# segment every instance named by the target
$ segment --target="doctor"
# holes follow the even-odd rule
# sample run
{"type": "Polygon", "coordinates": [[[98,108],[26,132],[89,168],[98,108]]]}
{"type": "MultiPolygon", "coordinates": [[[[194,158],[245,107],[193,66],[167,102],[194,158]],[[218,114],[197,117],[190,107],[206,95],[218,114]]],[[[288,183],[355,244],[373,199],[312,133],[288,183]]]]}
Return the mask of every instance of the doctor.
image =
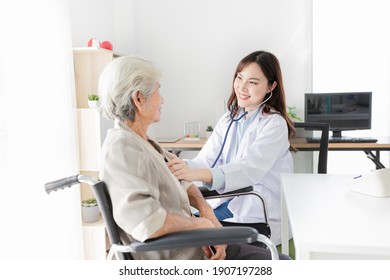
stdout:
{"type": "MultiPolygon", "coordinates": [[[[256,51],[243,58],[238,65],[234,75],[232,92],[227,103],[229,111],[222,116],[216,126],[213,133],[195,159],[184,161],[176,157],[168,162],[168,166],[173,174],[179,179],[190,181],[202,181],[209,190],[215,190],[222,193],[231,191],[252,185],[265,201],[268,209],[269,221],[271,229],[271,239],[276,244],[280,244],[281,240],[280,224],[281,220],[280,213],[280,174],[293,172],[292,148],[288,140],[296,134],[292,121],[288,118],[282,76],[279,61],[273,54],[263,51],[256,51]]],[[[257,197],[251,196],[242,196],[231,199],[214,201],[212,205],[218,219],[236,222],[253,223],[265,222],[263,210],[257,197]]]]}

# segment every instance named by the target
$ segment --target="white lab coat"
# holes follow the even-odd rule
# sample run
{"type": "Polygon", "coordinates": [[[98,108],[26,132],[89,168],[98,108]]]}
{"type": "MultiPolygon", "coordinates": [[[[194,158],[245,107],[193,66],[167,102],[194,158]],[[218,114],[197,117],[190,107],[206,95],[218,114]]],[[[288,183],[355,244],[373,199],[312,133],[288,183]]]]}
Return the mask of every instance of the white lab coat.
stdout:
{"type": "MultiPolygon", "coordinates": [[[[283,117],[278,114],[264,115],[261,107],[259,114],[251,123],[243,136],[235,158],[229,163],[225,162],[235,129],[232,127],[227,138],[225,146],[219,161],[216,165],[222,170],[225,176],[225,187],[216,191],[221,193],[230,191],[252,185],[257,192],[262,196],[266,203],[268,211],[269,221],[271,228],[271,240],[276,244],[280,244],[281,240],[281,216],[280,177],[281,173],[289,173],[293,172],[293,161],[291,153],[289,150],[290,144],[288,138],[288,129],[287,124],[283,117]]],[[[211,136],[202,149],[194,159],[188,161],[192,167],[211,167],[220,150],[228,126],[230,122],[229,113],[225,113],[219,120],[211,136]]],[[[254,196],[241,196],[233,199],[229,204],[229,210],[234,214],[232,221],[243,222],[264,222],[264,216],[261,204],[258,198],[254,196]]],[[[214,208],[221,201],[213,204],[214,208]]]]}

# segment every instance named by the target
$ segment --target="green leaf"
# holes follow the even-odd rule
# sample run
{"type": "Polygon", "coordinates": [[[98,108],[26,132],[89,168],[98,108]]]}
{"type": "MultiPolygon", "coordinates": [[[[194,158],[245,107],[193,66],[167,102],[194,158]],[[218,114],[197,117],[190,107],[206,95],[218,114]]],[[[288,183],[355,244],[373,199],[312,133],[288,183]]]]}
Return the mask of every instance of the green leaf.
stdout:
{"type": "Polygon", "coordinates": [[[302,120],[295,112],[296,107],[294,106],[287,106],[288,108],[288,113],[289,117],[293,120],[299,121],[301,122],[302,120]]]}
{"type": "Polygon", "coordinates": [[[89,198],[85,200],[82,200],[82,206],[87,207],[97,206],[97,202],[95,198],[89,198]]]}
{"type": "Polygon", "coordinates": [[[88,100],[93,101],[98,101],[99,100],[99,96],[95,94],[92,94],[88,95],[88,100]]]}

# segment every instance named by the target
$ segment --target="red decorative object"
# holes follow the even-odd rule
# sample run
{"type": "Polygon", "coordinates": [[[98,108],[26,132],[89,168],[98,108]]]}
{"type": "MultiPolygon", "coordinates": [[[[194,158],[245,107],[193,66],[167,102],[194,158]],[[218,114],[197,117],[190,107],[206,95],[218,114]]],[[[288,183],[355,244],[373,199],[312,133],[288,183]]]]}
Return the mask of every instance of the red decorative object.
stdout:
{"type": "Polygon", "coordinates": [[[88,47],[92,47],[92,43],[95,38],[90,38],[92,39],[89,39],[88,43],[88,47]]]}
{"type": "Polygon", "coordinates": [[[88,42],[88,47],[100,47],[100,45],[99,41],[95,38],[91,38],[88,42]]]}
{"type": "Polygon", "coordinates": [[[105,49],[110,50],[111,50],[112,52],[113,48],[112,44],[108,41],[103,41],[102,43],[101,41],[100,47],[105,49]]]}

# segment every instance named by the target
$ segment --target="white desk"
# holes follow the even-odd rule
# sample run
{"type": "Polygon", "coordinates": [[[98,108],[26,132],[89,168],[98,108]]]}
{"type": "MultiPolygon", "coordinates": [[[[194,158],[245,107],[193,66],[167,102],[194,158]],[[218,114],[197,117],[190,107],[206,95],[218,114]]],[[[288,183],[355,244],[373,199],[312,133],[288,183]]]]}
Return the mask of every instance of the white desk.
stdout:
{"type": "Polygon", "coordinates": [[[377,198],[357,193],[351,192],[347,182],[354,176],[350,175],[312,174],[282,174],[282,252],[288,254],[288,221],[290,223],[296,250],[296,259],[390,259],[390,198],[377,198]]]}
{"type": "MultiPolygon", "coordinates": [[[[383,151],[390,151],[390,136],[385,138],[378,138],[378,142],[374,143],[329,143],[329,151],[363,151],[367,156],[371,160],[376,164],[377,168],[383,168],[384,166],[380,161],[380,153],[383,151]]],[[[160,142],[160,145],[168,150],[175,152],[179,154],[182,151],[197,151],[201,150],[206,141],[206,138],[202,138],[197,141],[188,141],[181,139],[177,141],[172,143],[164,142],[160,142]]],[[[306,137],[298,137],[291,139],[291,144],[296,148],[301,151],[319,151],[319,143],[308,143],[306,137]]]]}

